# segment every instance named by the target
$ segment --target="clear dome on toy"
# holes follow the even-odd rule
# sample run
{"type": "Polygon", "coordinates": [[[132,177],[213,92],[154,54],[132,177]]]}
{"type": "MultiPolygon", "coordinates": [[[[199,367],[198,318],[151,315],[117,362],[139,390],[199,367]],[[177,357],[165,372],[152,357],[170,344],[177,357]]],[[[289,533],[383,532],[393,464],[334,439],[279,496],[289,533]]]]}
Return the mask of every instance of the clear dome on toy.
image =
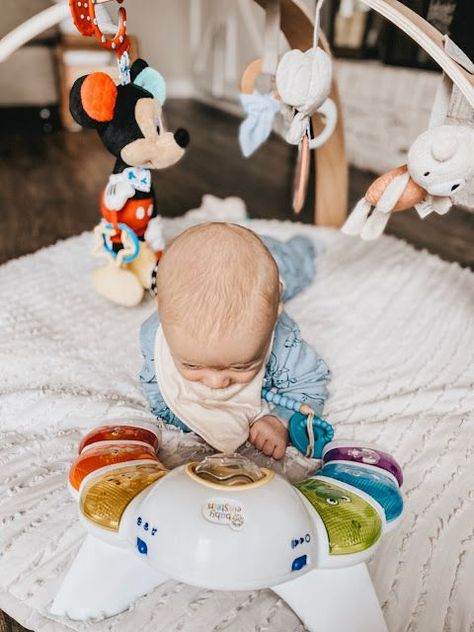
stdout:
{"type": "Polygon", "coordinates": [[[249,484],[260,480],[266,476],[260,467],[246,457],[235,452],[233,455],[220,454],[208,456],[195,466],[193,471],[199,478],[231,487],[244,484],[249,484]]]}

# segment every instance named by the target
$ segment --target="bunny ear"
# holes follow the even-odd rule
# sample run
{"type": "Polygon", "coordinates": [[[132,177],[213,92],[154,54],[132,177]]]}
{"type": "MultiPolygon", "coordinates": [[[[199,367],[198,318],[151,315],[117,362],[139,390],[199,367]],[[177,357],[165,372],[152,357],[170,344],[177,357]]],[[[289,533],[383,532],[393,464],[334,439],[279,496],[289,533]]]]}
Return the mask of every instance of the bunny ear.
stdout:
{"type": "Polygon", "coordinates": [[[109,122],[113,119],[115,106],[117,98],[117,88],[110,76],[105,73],[100,72],[96,72],[76,80],[70,94],[70,108],[73,118],[81,125],[85,127],[99,127],[101,124],[109,122]]]}

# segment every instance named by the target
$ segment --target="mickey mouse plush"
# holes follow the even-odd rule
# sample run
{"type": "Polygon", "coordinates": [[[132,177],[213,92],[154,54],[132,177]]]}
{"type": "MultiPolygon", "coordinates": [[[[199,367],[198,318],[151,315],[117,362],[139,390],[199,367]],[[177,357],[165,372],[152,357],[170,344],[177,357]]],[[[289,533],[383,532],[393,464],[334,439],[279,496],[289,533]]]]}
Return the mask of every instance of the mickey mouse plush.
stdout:
{"type": "Polygon", "coordinates": [[[166,94],[165,81],[159,72],[149,67],[145,61],[138,59],[132,65],[130,71],[131,83],[116,86],[108,74],[97,72],[79,78],[73,85],[70,95],[70,108],[72,116],[82,126],[96,129],[104,145],[116,158],[115,167],[101,198],[101,212],[103,219],[96,229],[101,251],[105,248],[108,260],[106,265],[93,271],[93,283],[96,290],[111,301],[127,306],[137,305],[141,300],[145,289],[150,287],[152,273],[164,247],[160,218],[157,214],[150,170],[167,168],[177,163],[184,154],[190,138],[186,129],[179,129],[174,133],[165,131],[161,116],[166,94]]]}

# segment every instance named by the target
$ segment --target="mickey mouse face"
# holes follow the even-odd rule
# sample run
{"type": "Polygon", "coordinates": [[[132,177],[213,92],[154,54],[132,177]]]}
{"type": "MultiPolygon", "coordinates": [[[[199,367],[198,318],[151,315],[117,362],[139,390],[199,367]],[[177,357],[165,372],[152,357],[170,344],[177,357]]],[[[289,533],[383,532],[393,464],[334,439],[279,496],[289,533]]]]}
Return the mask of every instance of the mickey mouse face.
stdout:
{"type": "Polygon", "coordinates": [[[163,78],[158,72],[152,69],[142,60],[138,60],[132,65],[131,72],[132,83],[122,86],[116,86],[111,78],[105,73],[93,73],[77,80],[73,86],[70,96],[70,109],[75,120],[82,126],[96,128],[104,144],[109,151],[128,165],[153,169],[163,169],[176,163],[184,154],[184,150],[190,140],[186,130],[178,129],[174,134],[165,131],[161,116],[161,109],[166,97],[166,90],[163,78]]]}
{"type": "Polygon", "coordinates": [[[143,98],[138,100],[135,106],[135,120],[143,136],[127,144],[121,151],[121,157],[127,164],[152,169],[163,169],[176,163],[184,154],[184,149],[190,140],[186,130],[180,129],[174,134],[165,131],[161,116],[162,111],[161,104],[154,99],[143,98]]]}

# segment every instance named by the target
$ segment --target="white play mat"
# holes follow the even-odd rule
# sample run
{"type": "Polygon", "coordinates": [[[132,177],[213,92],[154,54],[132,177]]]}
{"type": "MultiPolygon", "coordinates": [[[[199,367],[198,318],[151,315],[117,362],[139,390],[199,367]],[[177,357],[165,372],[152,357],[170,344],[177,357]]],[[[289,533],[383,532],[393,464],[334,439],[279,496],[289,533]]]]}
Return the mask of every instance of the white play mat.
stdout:
{"type": "MultiPolygon", "coordinates": [[[[370,441],[388,449],[401,463],[405,476],[406,514],[399,528],[385,539],[369,568],[391,632],[467,631],[474,626],[474,501],[474,275],[387,236],[370,245],[331,230],[274,221],[250,221],[252,229],[284,239],[300,232],[325,243],[327,251],[318,258],[316,283],[288,305],[288,311],[300,324],[304,335],[326,359],[334,375],[325,417],[334,424],[337,436],[370,441]]],[[[75,504],[65,488],[68,468],[83,433],[109,420],[150,418],[136,376],[140,363],[137,328],[152,310],[151,298],[135,309],[118,308],[92,292],[88,276],[96,261],[90,257],[91,235],[86,233],[0,267],[0,607],[28,628],[43,632],[63,632],[67,630],[165,632],[282,632],[303,631],[303,626],[289,608],[270,591],[219,593],[170,582],[138,601],[132,609],[112,619],[86,624],[52,618],[47,611],[66,569],[84,536],[75,504]]],[[[172,466],[205,449],[197,439],[166,430],[163,460],[172,466]]],[[[282,469],[292,477],[303,477],[308,463],[291,451],[282,469]]],[[[180,231],[185,219],[167,221],[168,233],[180,231]]]]}

